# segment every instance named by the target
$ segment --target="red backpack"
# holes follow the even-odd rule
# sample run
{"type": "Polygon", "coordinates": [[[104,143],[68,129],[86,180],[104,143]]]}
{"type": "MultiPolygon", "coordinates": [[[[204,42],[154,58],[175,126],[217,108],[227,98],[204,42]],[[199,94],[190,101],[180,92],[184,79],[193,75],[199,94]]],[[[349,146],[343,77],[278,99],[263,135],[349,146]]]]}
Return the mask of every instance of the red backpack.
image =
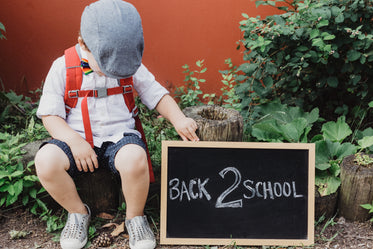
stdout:
{"type": "Polygon", "coordinates": [[[136,129],[140,132],[147,149],[147,155],[150,179],[150,182],[154,182],[154,175],[150,158],[150,156],[143,128],[138,115],[138,111],[133,94],[133,81],[132,77],[119,80],[121,86],[110,88],[100,88],[92,90],[81,90],[80,91],[83,77],[83,73],[81,67],[80,68],[81,60],[78,51],[79,47],[77,45],[65,50],[66,78],[66,85],[64,97],[66,112],[67,115],[76,105],[79,97],[84,97],[81,105],[85,134],[87,142],[93,147],[93,137],[89,117],[87,101],[87,97],[95,97],[99,98],[117,94],[123,94],[124,100],[129,110],[132,114],[135,120],[136,129]]]}

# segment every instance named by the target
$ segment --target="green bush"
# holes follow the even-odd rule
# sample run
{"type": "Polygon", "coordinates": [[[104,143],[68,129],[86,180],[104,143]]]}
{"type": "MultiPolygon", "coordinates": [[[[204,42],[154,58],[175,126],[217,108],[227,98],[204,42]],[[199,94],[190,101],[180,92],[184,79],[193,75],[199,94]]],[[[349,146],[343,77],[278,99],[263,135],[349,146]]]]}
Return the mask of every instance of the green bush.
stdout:
{"type": "Polygon", "coordinates": [[[204,65],[204,60],[199,60],[195,63],[198,68],[199,69],[193,70],[186,64],[182,67],[184,69],[183,73],[186,75],[184,80],[185,86],[178,87],[175,92],[175,98],[178,99],[178,104],[181,109],[191,106],[200,105],[202,104],[201,99],[201,95],[204,93],[200,89],[199,83],[204,83],[207,81],[201,78],[202,74],[206,72],[207,68],[204,65]]]}
{"type": "Polygon", "coordinates": [[[29,205],[31,208],[31,212],[36,213],[36,209],[40,207],[44,211],[46,210],[46,206],[40,199],[40,194],[46,191],[37,184],[39,181],[36,175],[33,174],[32,169],[33,162],[31,162],[27,165],[23,165],[21,159],[24,152],[22,149],[27,143],[23,134],[12,135],[7,133],[0,132],[0,207],[7,207],[17,202],[23,204],[24,206],[29,205]]]}
{"type": "Polygon", "coordinates": [[[3,124],[0,129],[0,207],[9,207],[13,205],[21,205],[30,207],[32,213],[45,212],[47,209],[44,203],[41,199],[42,194],[45,190],[40,186],[39,181],[33,170],[33,162],[28,163],[28,165],[23,165],[21,158],[25,152],[22,148],[28,143],[32,141],[42,139],[49,135],[39,120],[34,118],[37,108],[37,103],[31,101],[31,99],[22,95],[18,95],[12,91],[6,92],[0,91],[0,122],[3,124]]]}
{"type": "Polygon", "coordinates": [[[240,28],[243,33],[243,38],[241,43],[246,49],[244,56],[245,62],[237,68],[242,74],[237,78],[241,83],[235,88],[241,99],[244,110],[249,110],[253,105],[268,102],[278,98],[282,103],[295,104],[306,111],[311,111],[315,106],[319,108],[321,117],[327,117],[332,120],[341,115],[346,115],[350,119],[354,119],[352,109],[367,105],[372,100],[373,88],[371,82],[373,78],[373,5],[371,0],[299,0],[289,1],[276,0],[272,1],[257,1],[257,5],[265,4],[274,6],[286,12],[282,14],[269,16],[264,19],[256,18],[243,14],[244,19],[240,23],[240,28]]]}
{"type": "Polygon", "coordinates": [[[254,107],[254,112],[258,114],[261,118],[256,119],[253,123],[250,135],[252,141],[275,142],[284,142],[315,143],[315,152],[316,156],[315,167],[315,182],[316,188],[321,196],[329,195],[336,192],[341,184],[340,175],[340,165],[344,157],[360,152],[369,153],[373,153],[373,128],[368,128],[362,131],[357,131],[354,136],[350,127],[346,122],[344,116],[339,117],[336,122],[332,121],[327,122],[319,118],[319,111],[316,107],[310,112],[305,112],[298,107],[286,106],[275,101],[266,104],[262,104],[254,107]]]}
{"type": "MultiPolygon", "coordinates": [[[[0,123],[4,124],[0,127],[0,132],[5,132],[13,134],[18,132],[21,130],[26,129],[27,134],[29,134],[31,141],[43,138],[47,136],[47,132],[43,127],[40,120],[34,118],[37,110],[38,102],[33,102],[30,97],[16,94],[14,91],[10,90],[9,92],[1,91],[0,94],[0,123]]],[[[37,97],[41,90],[39,89],[31,93],[37,97]]]]}
{"type": "Polygon", "coordinates": [[[265,104],[255,107],[256,111],[261,118],[257,119],[252,126],[251,133],[252,137],[259,141],[272,142],[281,142],[304,143],[309,142],[309,134],[313,125],[319,118],[319,111],[317,108],[313,109],[310,113],[306,113],[298,107],[289,107],[276,102],[270,102],[272,103],[265,104]]]}

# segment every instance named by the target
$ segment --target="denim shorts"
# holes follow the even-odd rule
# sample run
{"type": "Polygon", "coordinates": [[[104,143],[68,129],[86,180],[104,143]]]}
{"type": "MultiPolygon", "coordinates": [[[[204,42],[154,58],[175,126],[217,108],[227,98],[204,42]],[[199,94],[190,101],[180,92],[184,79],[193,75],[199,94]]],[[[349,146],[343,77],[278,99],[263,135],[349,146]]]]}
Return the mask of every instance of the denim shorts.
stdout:
{"type": "MultiPolygon", "coordinates": [[[[98,161],[100,169],[105,168],[107,169],[116,175],[119,175],[119,173],[116,169],[114,163],[117,152],[124,146],[128,144],[136,144],[142,147],[146,152],[146,145],[140,137],[135,134],[129,133],[124,133],[122,139],[115,143],[111,142],[104,142],[101,147],[95,147],[93,148],[97,156],[98,161]]],[[[77,167],[73,155],[69,146],[65,142],[55,139],[51,140],[46,142],[41,145],[40,148],[47,144],[53,144],[58,146],[67,156],[70,162],[70,166],[67,172],[71,177],[75,177],[86,172],[77,170],[77,167]]]]}

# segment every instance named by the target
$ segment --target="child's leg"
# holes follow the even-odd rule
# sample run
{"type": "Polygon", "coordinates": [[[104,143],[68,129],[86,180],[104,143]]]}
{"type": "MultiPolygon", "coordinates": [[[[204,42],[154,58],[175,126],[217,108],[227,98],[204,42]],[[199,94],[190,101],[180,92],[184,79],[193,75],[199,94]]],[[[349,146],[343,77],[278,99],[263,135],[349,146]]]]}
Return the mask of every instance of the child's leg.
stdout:
{"type": "Polygon", "coordinates": [[[148,169],[147,156],[145,150],[140,146],[136,144],[127,144],[120,149],[117,154],[115,158],[115,166],[120,174],[122,184],[122,188],[123,192],[126,202],[126,218],[130,219],[136,216],[142,216],[147,198],[149,187],[149,173],[148,169]]]}
{"type": "Polygon", "coordinates": [[[72,179],[66,171],[70,166],[69,160],[66,154],[57,146],[53,144],[46,144],[37,152],[35,159],[35,165],[37,174],[42,185],[52,197],[56,201],[70,213],[76,213],[87,214],[87,210],[80,198],[77,192],[75,184],[72,179]]]}

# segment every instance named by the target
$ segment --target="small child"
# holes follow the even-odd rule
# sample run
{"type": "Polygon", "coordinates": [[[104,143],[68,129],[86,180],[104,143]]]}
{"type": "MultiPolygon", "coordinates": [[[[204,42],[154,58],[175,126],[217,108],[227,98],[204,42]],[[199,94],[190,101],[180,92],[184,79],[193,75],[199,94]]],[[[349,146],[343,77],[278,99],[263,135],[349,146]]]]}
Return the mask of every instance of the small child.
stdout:
{"type": "MultiPolygon", "coordinates": [[[[94,147],[85,140],[85,128],[83,123],[81,102],[83,98],[79,97],[76,107],[66,114],[64,96],[66,84],[66,68],[64,56],[55,60],[47,76],[37,114],[53,139],[42,146],[36,155],[35,160],[36,171],[41,183],[51,196],[64,208],[68,211],[68,218],[60,239],[61,248],[67,249],[82,248],[86,244],[90,215],[90,208],[82,202],[78,194],[72,177],[84,172],[92,172],[99,167],[106,167],[114,173],[119,174],[126,203],[126,227],[130,237],[130,248],[155,248],[156,244],[154,235],[144,214],[144,210],[149,186],[149,172],[145,145],[135,127],[135,122],[131,112],[127,108],[122,93],[101,98],[91,97],[86,98],[94,147]]],[[[166,89],[157,82],[154,77],[141,62],[143,50],[143,34],[140,16],[134,6],[121,0],[100,0],[86,7],[82,15],[77,49],[83,59],[87,60],[91,69],[83,76],[81,90],[87,90],[118,87],[119,79],[132,77],[134,87],[143,103],[150,109],[156,109],[160,114],[171,122],[183,140],[199,141],[195,133],[197,126],[194,120],[185,117],[166,89]]]]}

